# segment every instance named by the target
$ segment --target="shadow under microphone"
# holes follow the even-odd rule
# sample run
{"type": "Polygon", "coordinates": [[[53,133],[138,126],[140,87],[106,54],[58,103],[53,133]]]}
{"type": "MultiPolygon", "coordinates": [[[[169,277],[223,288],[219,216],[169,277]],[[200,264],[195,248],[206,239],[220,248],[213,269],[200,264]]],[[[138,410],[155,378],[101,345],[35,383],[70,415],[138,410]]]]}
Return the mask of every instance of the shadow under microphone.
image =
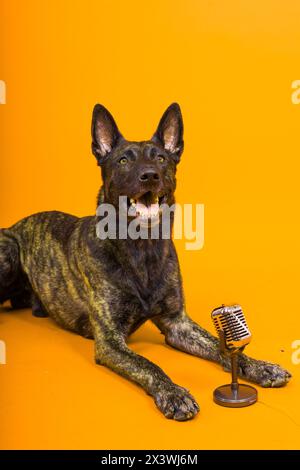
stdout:
{"type": "Polygon", "coordinates": [[[235,305],[227,306],[223,305],[213,310],[211,316],[216,330],[220,340],[220,349],[222,354],[230,356],[231,360],[231,364],[232,380],[231,384],[226,384],[215,389],[213,394],[214,402],[223,406],[236,408],[248,406],[254,404],[257,400],[257,391],[254,387],[247,385],[238,383],[238,355],[242,352],[246,345],[250,343],[252,337],[242,310],[241,305],[235,305]]]}

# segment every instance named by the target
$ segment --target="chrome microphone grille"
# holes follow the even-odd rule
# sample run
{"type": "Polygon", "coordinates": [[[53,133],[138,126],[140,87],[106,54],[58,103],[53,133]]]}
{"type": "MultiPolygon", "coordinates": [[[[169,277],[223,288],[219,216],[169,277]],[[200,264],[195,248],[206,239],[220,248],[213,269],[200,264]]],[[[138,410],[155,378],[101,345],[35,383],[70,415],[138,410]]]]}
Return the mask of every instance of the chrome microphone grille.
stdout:
{"type": "Polygon", "coordinates": [[[234,305],[230,306],[222,306],[214,309],[211,316],[216,330],[219,337],[222,330],[224,334],[225,344],[228,349],[238,349],[243,347],[247,345],[251,340],[251,334],[246,321],[245,317],[241,308],[239,305],[234,305]]]}

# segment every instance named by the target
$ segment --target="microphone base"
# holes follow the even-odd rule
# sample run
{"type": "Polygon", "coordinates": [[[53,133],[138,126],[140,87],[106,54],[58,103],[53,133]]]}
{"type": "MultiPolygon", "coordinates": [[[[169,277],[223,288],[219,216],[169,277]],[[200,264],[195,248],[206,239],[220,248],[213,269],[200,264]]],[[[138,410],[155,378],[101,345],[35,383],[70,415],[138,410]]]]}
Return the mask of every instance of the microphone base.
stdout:
{"type": "Polygon", "coordinates": [[[219,405],[227,407],[237,408],[249,406],[253,404],[257,401],[257,390],[253,387],[248,385],[242,384],[238,384],[236,391],[232,388],[231,384],[227,384],[219,387],[215,390],[213,394],[214,402],[219,405]]]}

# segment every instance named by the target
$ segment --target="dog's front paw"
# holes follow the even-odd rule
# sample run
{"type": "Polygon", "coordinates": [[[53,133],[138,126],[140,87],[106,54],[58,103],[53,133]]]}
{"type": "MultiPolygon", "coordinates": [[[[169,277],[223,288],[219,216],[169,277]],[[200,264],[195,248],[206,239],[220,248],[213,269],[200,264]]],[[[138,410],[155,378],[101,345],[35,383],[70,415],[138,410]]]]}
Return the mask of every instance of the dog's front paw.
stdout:
{"type": "Polygon", "coordinates": [[[179,421],[185,421],[193,418],[199,411],[199,407],[196,401],[192,395],[184,388],[174,384],[173,386],[166,388],[162,388],[155,394],[154,399],[156,405],[164,415],[166,418],[173,419],[179,421]]]}
{"type": "Polygon", "coordinates": [[[245,362],[241,360],[240,369],[240,375],[241,377],[256,383],[263,387],[281,387],[285,385],[291,378],[291,374],[286,370],[277,364],[270,363],[264,361],[247,358],[245,362]]]}

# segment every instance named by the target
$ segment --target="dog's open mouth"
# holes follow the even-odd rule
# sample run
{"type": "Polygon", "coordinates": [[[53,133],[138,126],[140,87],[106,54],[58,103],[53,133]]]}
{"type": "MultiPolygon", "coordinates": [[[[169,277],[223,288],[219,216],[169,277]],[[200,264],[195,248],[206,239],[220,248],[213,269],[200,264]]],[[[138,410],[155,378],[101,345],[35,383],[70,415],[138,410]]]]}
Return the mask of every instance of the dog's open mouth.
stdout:
{"type": "Polygon", "coordinates": [[[160,206],[164,202],[165,196],[163,195],[161,196],[149,191],[143,194],[136,197],[127,197],[128,211],[128,215],[131,217],[138,218],[142,221],[152,221],[158,219],[161,211],[160,206]]]}

